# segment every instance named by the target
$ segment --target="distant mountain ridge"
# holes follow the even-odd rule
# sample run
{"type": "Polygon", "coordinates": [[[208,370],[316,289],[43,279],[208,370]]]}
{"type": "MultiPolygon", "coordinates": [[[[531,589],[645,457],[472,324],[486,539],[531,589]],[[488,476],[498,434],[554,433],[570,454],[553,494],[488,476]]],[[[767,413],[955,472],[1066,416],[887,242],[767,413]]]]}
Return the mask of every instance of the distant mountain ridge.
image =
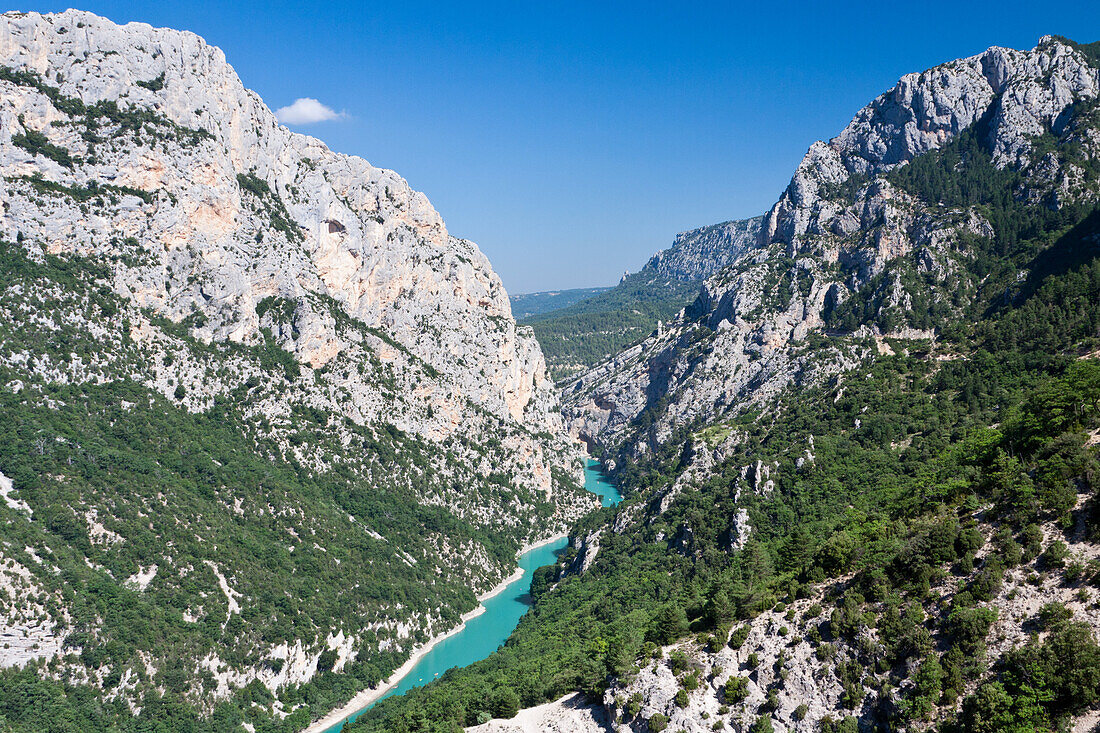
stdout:
{"type": "Polygon", "coordinates": [[[671,247],[655,254],[645,265],[644,270],[652,270],[663,276],[683,280],[702,280],[722,270],[759,242],[763,216],[758,216],[749,219],[730,221],[698,228],[677,234],[671,247]]]}
{"type": "Polygon", "coordinates": [[[546,291],[509,295],[511,303],[513,317],[518,320],[522,320],[567,307],[577,302],[600,294],[609,290],[611,286],[605,287],[582,288],[546,291]]]}
{"type": "Polygon", "coordinates": [[[567,304],[527,316],[516,315],[524,324],[531,326],[542,347],[551,375],[557,380],[573,376],[653,332],[661,321],[669,321],[696,296],[704,278],[717,272],[758,244],[763,216],[750,219],[726,222],[680,233],[675,238],[672,246],[654,255],[639,272],[625,274],[617,286],[567,304]]]}

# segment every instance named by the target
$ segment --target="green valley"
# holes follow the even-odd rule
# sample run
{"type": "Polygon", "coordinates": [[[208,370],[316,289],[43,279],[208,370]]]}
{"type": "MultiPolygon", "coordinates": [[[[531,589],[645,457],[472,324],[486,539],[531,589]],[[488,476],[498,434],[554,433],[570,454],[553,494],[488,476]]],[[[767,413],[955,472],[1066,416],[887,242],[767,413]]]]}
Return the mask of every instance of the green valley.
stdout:
{"type": "MultiPolygon", "coordinates": [[[[756,23],[749,40],[731,19],[699,24],[699,9],[615,15],[613,31],[563,5],[560,24],[521,8],[445,12],[392,6],[302,9],[292,36],[284,8],[223,34],[235,47],[259,34],[286,56],[266,77],[245,49],[240,64],[268,94],[308,81],[325,93],[270,110],[217,49],[196,34],[78,12],[0,14],[0,391],[0,733],[774,733],[1095,731],[1100,723],[1100,45],[1044,35],[1030,50],[998,47],[906,75],[862,107],[834,137],[811,144],[764,214],[687,230],[612,288],[563,288],[511,296],[480,247],[452,232],[436,209],[400,175],[328,146],[350,140],[404,163],[481,232],[507,278],[601,280],[594,257],[582,278],[564,254],[541,260],[540,245],[635,247],[666,223],[760,211],[748,168],[787,159],[744,135],[749,123],[796,139],[835,111],[836,100],[789,96],[799,84],[860,86],[858,50],[884,70],[911,58],[904,43],[843,45],[811,8],[800,10],[824,52],[793,27],[756,23]],[[304,48],[326,67],[327,88],[298,56],[304,48]],[[814,75],[786,58],[816,53],[814,75]],[[825,73],[842,51],[852,71],[825,73]],[[782,50],[765,59],[747,40],[782,50]]],[[[922,55],[976,32],[958,25],[920,43],[922,55]]],[[[871,19],[841,18],[863,40],[871,19]]],[[[206,8],[215,25],[242,8],[206,8]]]]}

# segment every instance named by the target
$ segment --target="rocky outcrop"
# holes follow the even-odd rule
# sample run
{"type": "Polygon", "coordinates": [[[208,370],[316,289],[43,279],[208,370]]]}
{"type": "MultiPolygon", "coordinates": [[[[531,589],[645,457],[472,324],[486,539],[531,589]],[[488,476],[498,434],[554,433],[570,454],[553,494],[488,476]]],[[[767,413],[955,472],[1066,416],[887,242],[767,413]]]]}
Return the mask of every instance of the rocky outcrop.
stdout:
{"type": "Polygon", "coordinates": [[[995,229],[978,207],[947,207],[923,200],[895,184],[888,173],[972,130],[978,131],[995,167],[1017,171],[1024,182],[1017,196],[1055,206],[1097,199],[1097,190],[1081,184],[1082,168],[1045,151],[1038,137],[1045,134],[1072,140],[1089,156],[1100,152],[1100,138],[1088,114],[1100,91],[1098,72],[1078,50],[1061,40],[1046,36],[1031,52],[993,48],[982,54],[903,77],[895,87],[866,106],[834,140],[812,144],[783,195],[763,220],[757,245],[740,253],[729,266],[707,279],[697,300],[674,320],[642,342],[585,372],[564,389],[564,415],[572,434],[637,455],[664,441],[676,426],[706,421],[773,400],[786,386],[811,383],[836,376],[876,352],[870,337],[934,338],[937,324],[912,305],[919,302],[954,309],[977,287],[963,272],[962,263],[975,254],[965,242],[992,238],[995,229]],[[842,321],[836,315],[856,295],[870,306],[842,321]]]}
{"type": "MultiPolygon", "coordinates": [[[[883,710],[892,710],[912,686],[912,680],[904,680],[900,690],[887,688],[866,696],[857,704],[844,704],[841,669],[844,664],[869,665],[869,660],[882,652],[884,642],[879,630],[867,625],[853,638],[830,638],[828,609],[833,597],[853,586],[849,577],[814,589],[810,596],[764,611],[712,645],[686,640],[663,648],[654,660],[644,660],[634,672],[612,682],[603,701],[610,715],[619,720],[618,733],[647,732],[647,722],[657,715],[667,718],[669,729],[695,733],[720,729],[748,733],[761,716],[769,719],[775,731],[820,731],[822,719],[840,720],[850,716],[873,728],[883,710]],[[686,683],[693,676],[697,684],[686,683]]],[[[1043,604],[1059,603],[1077,620],[1089,625],[1093,633],[1100,633],[1100,620],[1088,599],[1057,573],[1044,572],[1041,562],[1034,560],[1007,573],[1002,587],[984,606],[997,612],[991,631],[987,665],[992,666],[1007,651],[1026,643],[1037,630],[1043,604]]],[[[950,574],[929,591],[946,608],[964,582],[950,574]]],[[[1070,557],[1085,564],[1100,554],[1093,542],[1069,542],[1070,557]]],[[[1073,730],[1090,731],[1096,712],[1080,718],[1073,730]]],[[[930,636],[932,644],[947,644],[943,631],[930,636]]],[[[1045,527],[1048,538],[1059,534],[1056,526],[1045,527]]],[[[872,604],[874,613],[882,613],[886,604],[872,604]]],[[[916,723],[913,729],[927,729],[927,724],[916,723]]]]}
{"type": "Polygon", "coordinates": [[[574,692],[555,701],[523,710],[516,716],[510,719],[496,719],[466,729],[468,733],[597,733],[601,731],[612,731],[611,720],[604,708],[586,702],[582,694],[574,692]]]}
{"type": "Polygon", "coordinates": [[[842,132],[831,141],[814,143],[797,169],[786,191],[764,220],[765,239],[794,245],[801,236],[851,232],[854,222],[831,201],[830,189],[842,186],[854,176],[869,177],[906,163],[922,154],[937,149],[980,120],[988,120],[988,143],[997,167],[1028,165],[1033,139],[1049,131],[1060,132],[1071,117],[1065,113],[1076,104],[1096,98],[1098,91],[1097,69],[1068,44],[1052,37],[1044,37],[1031,52],[994,47],[979,55],[938,66],[922,73],[903,76],[896,86],[862,109],[842,132]]]}

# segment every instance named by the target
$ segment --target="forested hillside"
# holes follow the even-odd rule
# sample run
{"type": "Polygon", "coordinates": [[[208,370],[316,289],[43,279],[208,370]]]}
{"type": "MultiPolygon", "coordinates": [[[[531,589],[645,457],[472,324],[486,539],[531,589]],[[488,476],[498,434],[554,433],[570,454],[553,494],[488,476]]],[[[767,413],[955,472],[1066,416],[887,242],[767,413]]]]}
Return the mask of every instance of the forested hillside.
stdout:
{"type": "Polygon", "coordinates": [[[834,139],[813,144],[767,215],[689,231],[615,288],[534,317],[518,328],[502,284],[474,243],[452,236],[431,204],[397,175],[288,130],[201,37],[72,11],[0,15],[0,733],[159,731],[293,733],[386,677],[428,639],[447,631],[513,568],[519,547],[568,531],[570,544],[555,563],[534,572],[531,609],[494,655],[369,709],[348,733],[501,732],[520,709],[578,692],[626,731],[1090,731],[1100,722],[1100,46],[1046,36],[1030,51],[996,48],[907,76],[862,109],[834,139]],[[583,457],[574,438],[583,438],[615,479],[625,501],[604,509],[577,484],[583,457]]]}
{"type": "Polygon", "coordinates": [[[1059,730],[1075,722],[1089,729],[1100,710],[1100,131],[1096,47],[1047,37],[1030,53],[998,49],[902,79],[829,144],[816,143],[765,223],[764,245],[706,282],[701,296],[665,331],[577,380],[567,414],[601,450],[627,500],[575,525],[567,554],[535,579],[535,605],[504,648],[487,660],[379,707],[361,721],[360,730],[436,731],[473,724],[580,689],[610,711],[622,730],[1059,730]],[[922,117],[937,98],[936,119],[922,117]]]}
{"type": "MultiPolygon", "coordinates": [[[[1059,717],[1091,708],[1100,682],[1100,648],[1095,644],[1100,590],[1097,432],[1100,427],[1100,363],[1079,357],[1100,347],[1100,261],[1047,280],[1039,293],[965,338],[949,343],[892,342],[897,352],[849,375],[845,385],[816,389],[780,406],[764,426],[751,414],[725,425],[684,427],[661,453],[623,469],[618,480],[633,493],[620,509],[604,511],[573,530],[580,541],[600,532],[595,564],[582,576],[570,572],[577,549],[542,574],[536,605],[501,652],[432,686],[379,706],[369,730],[447,730],[448,719],[467,726],[506,712],[512,692],[524,707],[579,689],[608,700],[627,723],[638,724],[664,713],[659,700],[629,702],[640,689],[629,686],[645,666],[670,664],[676,677],[669,698],[683,688],[686,700],[710,679],[727,711],[713,718],[730,721],[762,707],[778,713],[784,668],[803,650],[838,688],[825,690],[818,712],[898,726],[951,714],[961,701],[966,716],[996,720],[986,730],[1004,730],[1009,723],[1051,726],[1059,717]],[[762,678],[762,648],[746,648],[733,666],[710,663],[689,681],[694,666],[660,649],[688,634],[701,660],[726,646],[740,650],[760,614],[773,609],[782,622],[761,639],[780,642],[775,671],[762,678]],[[988,646],[1005,647],[990,631],[1001,614],[1016,627],[1048,625],[1058,633],[995,664],[988,646]],[[686,451],[704,451],[730,433],[740,433],[739,447],[688,489],[686,451]],[[1034,707],[1020,710],[1020,664],[1039,664],[1050,670],[1034,707]],[[1046,599],[1063,599],[1031,616],[1012,606],[1012,596],[1036,593],[1046,599]],[[1019,338],[1041,313],[1076,314],[1062,326],[1042,326],[1019,338]],[[750,678],[763,697],[744,707],[750,678]],[[799,602],[797,616],[783,609],[799,602]]],[[[807,699],[784,694],[790,713],[807,699]]]]}
{"type": "Polygon", "coordinates": [[[610,289],[609,287],[598,287],[596,288],[582,288],[557,291],[548,291],[510,295],[513,316],[518,320],[526,319],[570,306],[577,302],[593,297],[610,289]]]}
{"type": "Polygon", "coordinates": [[[551,377],[557,380],[569,377],[646,337],[656,328],[658,321],[670,320],[695,297],[700,281],[672,279],[644,270],[627,276],[616,287],[565,307],[520,320],[521,325],[530,326],[544,353],[551,377]]]}

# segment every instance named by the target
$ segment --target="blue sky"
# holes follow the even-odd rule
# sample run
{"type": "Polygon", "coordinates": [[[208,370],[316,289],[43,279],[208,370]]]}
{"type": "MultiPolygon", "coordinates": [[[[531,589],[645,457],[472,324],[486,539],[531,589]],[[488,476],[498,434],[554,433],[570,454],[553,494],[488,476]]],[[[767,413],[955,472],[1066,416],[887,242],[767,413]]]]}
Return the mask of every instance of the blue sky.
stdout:
{"type": "MultiPolygon", "coordinates": [[[[343,118],[295,128],[397,172],[427,194],[455,235],[472,239],[486,252],[511,292],[613,284],[624,269],[636,270],[680,230],[764,212],[775,201],[810,142],[834,136],[862,105],[891,86],[900,75],[999,45],[1030,49],[1042,34],[1057,33],[1084,42],[1100,40],[1100,2],[1081,2],[719,3],[572,2],[451,4],[398,0],[379,2],[122,2],[89,0],[80,6],[120,22],[135,20],[194,31],[222,48],[242,79],[274,109],[308,96],[344,114],[343,118]]],[[[69,4],[39,3],[26,9],[59,11],[69,4]]]]}

